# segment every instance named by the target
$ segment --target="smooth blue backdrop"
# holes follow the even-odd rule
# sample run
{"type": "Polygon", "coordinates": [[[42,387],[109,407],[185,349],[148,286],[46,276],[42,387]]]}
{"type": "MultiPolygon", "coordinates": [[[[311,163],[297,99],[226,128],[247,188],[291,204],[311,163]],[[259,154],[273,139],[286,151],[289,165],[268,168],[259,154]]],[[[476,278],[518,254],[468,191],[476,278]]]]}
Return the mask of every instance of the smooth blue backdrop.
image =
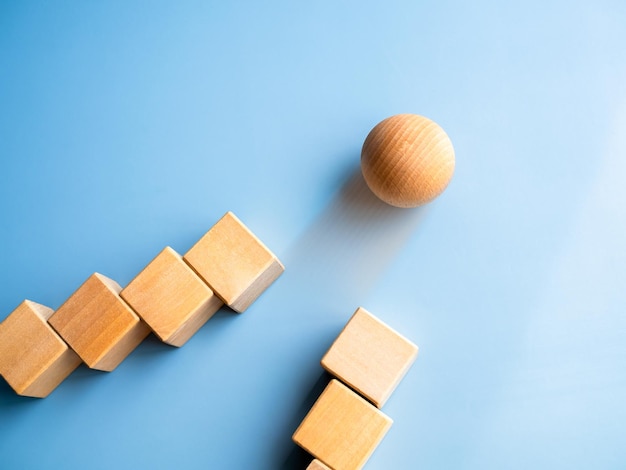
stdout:
{"type": "Polygon", "coordinates": [[[396,422],[369,462],[367,469],[623,469],[626,465],[626,20],[624,1],[426,2],[395,0],[382,2],[4,1],[0,10],[0,319],[26,298],[57,308],[94,270],[125,284],[167,244],[182,253],[227,210],[233,210],[284,262],[287,272],[242,316],[223,310],[181,349],[167,348],[151,336],[112,374],[79,368],[46,400],[21,398],[0,380],[0,469],[300,469],[308,463],[289,438],[327,380],[318,361],[358,305],[366,307],[420,346],[420,357],[383,410],[396,422]],[[451,187],[435,203],[418,210],[395,210],[373,199],[359,175],[360,147],[368,131],[381,119],[400,112],[423,113],[446,128],[456,148],[457,168],[451,187]]]}

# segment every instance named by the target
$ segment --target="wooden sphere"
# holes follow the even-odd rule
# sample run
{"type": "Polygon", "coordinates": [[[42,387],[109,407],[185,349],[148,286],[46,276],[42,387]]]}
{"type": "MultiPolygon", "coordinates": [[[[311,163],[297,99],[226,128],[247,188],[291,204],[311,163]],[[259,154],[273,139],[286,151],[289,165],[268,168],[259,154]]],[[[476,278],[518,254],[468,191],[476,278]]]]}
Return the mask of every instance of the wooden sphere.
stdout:
{"type": "Polygon", "coordinates": [[[365,181],[372,191],[382,200],[391,205],[404,208],[415,207],[430,202],[444,191],[452,177],[455,165],[455,158],[453,146],[445,131],[436,123],[422,116],[410,114],[399,114],[383,120],[372,129],[365,140],[361,155],[361,168],[365,181]]]}

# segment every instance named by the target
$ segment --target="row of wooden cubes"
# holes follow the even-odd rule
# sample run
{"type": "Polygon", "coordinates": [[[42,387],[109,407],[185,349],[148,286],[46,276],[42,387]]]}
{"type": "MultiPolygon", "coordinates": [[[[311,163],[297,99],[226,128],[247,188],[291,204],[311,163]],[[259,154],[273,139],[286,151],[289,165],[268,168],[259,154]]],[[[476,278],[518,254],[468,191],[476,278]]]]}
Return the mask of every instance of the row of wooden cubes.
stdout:
{"type": "Polygon", "coordinates": [[[114,281],[98,273],[91,275],[56,311],[31,301],[23,301],[0,325],[0,374],[18,394],[35,397],[45,397],[82,362],[94,370],[113,371],[151,331],[164,342],[173,346],[182,346],[224,303],[237,312],[243,312],[285,270],[278,259],[234,214],[230,212],[221,218],[183,257],[168,246],[154,258],[124,289],[114,281]]]}
{"type": "Polygon", "coordinates": [[[293,440],[316,458],[309,466],[308,470],[354,470],[362,468],[391,426],[393,421],[380,410],[411,366],[417,356],[418,347],[363,308],[358,308],[323,358],[321,364],[327,371],[339,380],[332,379],[293,435],[293,440]]]}

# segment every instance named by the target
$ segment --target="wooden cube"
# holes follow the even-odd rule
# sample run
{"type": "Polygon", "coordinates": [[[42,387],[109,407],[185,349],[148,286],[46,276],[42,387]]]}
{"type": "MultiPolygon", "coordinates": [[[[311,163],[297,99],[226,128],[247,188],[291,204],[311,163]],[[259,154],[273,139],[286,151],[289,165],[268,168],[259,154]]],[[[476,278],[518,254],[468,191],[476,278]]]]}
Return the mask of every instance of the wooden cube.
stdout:
{"type": "Polygon", "coordinates": [[[308,465],[306,470],[331,470],[331,469],[318,459],[315,459],[308,465]]]}
{"type": "Polygon", "coordinates": [[[121,288],[116,282],[96,272],[82,284],[48,320],[50,324],[90,368],[112,372],[149,333],[148,327],[119,296],[121,288]]]}
{"type": "Polygon", "coordinates": [[[284,268],[280,261],[232,212],[228,212],[184,255],[184,259],[221,299],[231,308],[239,312],[245,311],[254,300],[282,274],[284,268]]]}
{"type": "Polygon", "coordinates": [[[224,304],[183,260],[181,255],[169,247],[165,247],[119,294],[145,322],[160,339],[168,344],[180,347],[224,304]]]}
{"type": "Polygon", "coordinates": [[[378,409],[334,378],[322,393],[294,434],[292,439],[308,452],[328,466],[336,470],[348,470],[361,469],[391,426],[393,421],[378,409]]]}
{"type": "Polygon", "coordinates": [[[0,324],[0,373],[17,394],[27,396],[42,398],[50,394],[81,362],[79,358],[47,323],[47,319],[52,315],[53,310],[40,304],[25,300],[0,324]]]}
{"type": "Polygon", "coordinates": [[[417,357],[418,347],[410,341],[402,336],[360,306],[356,311],[321,361],[322,366],[330,373],[351,387],[380,408],[387,400],[417,357]]]}

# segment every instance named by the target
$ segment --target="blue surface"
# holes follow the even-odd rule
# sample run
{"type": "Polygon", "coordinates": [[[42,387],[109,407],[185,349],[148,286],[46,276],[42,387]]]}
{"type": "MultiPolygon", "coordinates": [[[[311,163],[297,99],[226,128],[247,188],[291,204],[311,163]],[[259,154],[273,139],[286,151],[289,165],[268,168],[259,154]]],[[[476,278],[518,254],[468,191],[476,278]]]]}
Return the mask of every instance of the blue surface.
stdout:
{"type": "Polygon", "coordinates": [[[56,308],[95,270],[126,284],[166,244],[183,253],[227,210],[232,210],[285,262],[286,272],[244,315],[221,311],[181,349],[170,348],[150,337],[111,374],[80,368],[44,401],[18,397],[0,380],[0,467],[10,469],[180,469],[299,469],[307,464],[289,438],[327,380],[318,361],[356,307],[362,305],[421,346],[419,358],[383,410],[396,422],[369,462],[367,469],[514,468],[620,469],[626,467],[626,157],[626,3],[619,1],[581,2],[415,2],[398,0],[386,2],[100,2],[1,2],[0,15],[0,319],[27,298],[56,308]],[[422,113],[443,125],[455,145],[458,169],[445,195],[421,210],[396,210],[377,202],[364,186],[358,171],[360,147],[368,131],[381,119],[400,112],[422,113]]]}

